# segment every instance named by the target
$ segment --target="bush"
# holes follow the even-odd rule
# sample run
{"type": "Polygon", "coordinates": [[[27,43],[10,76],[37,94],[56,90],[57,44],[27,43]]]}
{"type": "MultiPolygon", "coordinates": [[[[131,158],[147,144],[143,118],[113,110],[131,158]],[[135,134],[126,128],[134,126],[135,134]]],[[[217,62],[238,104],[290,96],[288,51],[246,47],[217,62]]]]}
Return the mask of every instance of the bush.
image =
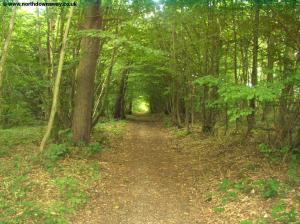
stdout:
{"type": "Polygon", "coordinates": [[[228,179],[224,179],[219,185],[218,190],[222,192],[227,192],[234,184],[234,182],[232,180],[228,179]]]}
{"type": "Polygon", "coordinates": [[[278,181],[274,179],[264,179],[256,182],[257,186],[262,189],[262,196],[266,198],[276,197],[277,196],[279,191],[280,185],[279,181],[278,181]]]}
{"type": "Polygon", "coordinates": [[[259,145],[259,151],[266,156],[268,156],[269,157],[273,151],[269,146],[263,143],[259,145]]]}
{"type": "Polygon", "coordinates": [[[91,143],[93,144],[89,144],[87,148],[89,152],[89,153],[93,154],[101,152],[103,149],[103,147],[98,143],[91,143]]]}
{"type": "Polygon", "coordinates": [[[296,212],[294,208],[288,211],[286,210],[286,206],[284,202],[281,200],[272,206],[272,216],[275,220],[279,222],[288,223],[296,221],[296,212]]]}
{"type": "Polygon", "coordinates": [[[55,162],[62,158],[66,155],[67,155],[69,151],[64,144],[50,144],[47,149],[45,151],[45,155],[44,153],[45,158],[52,162],[55,162]]]}

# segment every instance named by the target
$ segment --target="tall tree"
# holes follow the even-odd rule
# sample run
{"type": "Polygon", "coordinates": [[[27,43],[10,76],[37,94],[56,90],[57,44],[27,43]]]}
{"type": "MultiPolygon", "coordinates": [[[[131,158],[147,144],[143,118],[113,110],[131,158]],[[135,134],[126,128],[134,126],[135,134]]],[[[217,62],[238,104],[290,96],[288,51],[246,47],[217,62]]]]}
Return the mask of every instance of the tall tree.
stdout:
{"type": "MultiPolygon", "coordinates": [[[[98,57],[99,55],[100,40],[96,37],[84,36],[81,42],[81,54],[82,56],[79,65],[77,75],[77,86],[75,95],[74,108],[72,127],[73,139],[74,143],[78,143],[83,142],[88,143],[90,139],[90,135],[92,126],[92,117],[94,86],[95,75],[98,57]]],[[[88,30],[91,29],[99,29],[102,21],[102,17],[100,12],[100,8],[101,0],[94,0],[94,1],[87,3],[86,10],[85,20],[84,25],[84,29],[88,30]]]]}

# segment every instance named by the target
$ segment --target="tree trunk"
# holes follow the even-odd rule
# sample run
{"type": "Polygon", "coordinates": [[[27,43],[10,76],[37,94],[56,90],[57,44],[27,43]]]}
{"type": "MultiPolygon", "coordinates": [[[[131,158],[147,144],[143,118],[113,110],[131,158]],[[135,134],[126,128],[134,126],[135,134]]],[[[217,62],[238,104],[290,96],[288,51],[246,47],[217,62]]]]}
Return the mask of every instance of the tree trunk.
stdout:
{"type": "Polygon", "coordinates": [[[128,69],[126,69],[122,72],[121,77],[121,78],[119,86],[119,91],[115,104],[114,118],[117,119],[124,119],[125,117],[125,100],[126,86],[128,71],[128,69]]]}
{"type": "Polygon", "coordinates": [[[95,105],[93,115],[93,121],[92,126],[94,127],[97,123],[100,117],[103,112],[105,104],[106,104],[107,98],[109,92],[111,81],[112,76],[113,68],[116,62],[117,53],[117,49],[116,46],[113,50],[113,52],[109,68],[108,69],[108,73],[106,78],[104,82],[100,93],[95,105]],[[100,103],[100,107],[99,105],[100,103]]]}
{"type": "MultiPolygon", "coordinates": [[[[270,32],[268,37],[267,44],[267,70],[268,68],[267,75],[267,81],[268,83],[272,83],[273,81],[273,75],[274,57],[274,43],[273,38],[271,32],[270,32]]],[[[265,121],[268,116],[268,115],[271,110],[272,105],[270,104],[272,103],[268,102],[266,103],[265,103],[262,116],[262,121],[265,121]]]]}
{"type": "Polygon", "coordinates": [[[2,113],[1,109],[2,105],[3,91],[4,70],[4,68],[7,56],[8,50],[8,49],[13,31],[15,21],[16,11],[16,6],[14,6],[12,10],[12,15],[10,21],[8,33],[6,38],[1,52],[2,52],[0,60],[0,121],[2,120],[1,118],[2,113]]]}
{"type": "MultiPolygon", "coordinates": [[[[79,64],[77,76],[77,85],[74,104],[74,111],[72,124],[73,142],[77,144],[80,143],[88,143],[90,139],[90,135],[92,126],[92,117],[94,86],[95,75],[97,63],[99,52],[100,42],[99,38],[91,37],[83,37],[81,44],[81,52],[82,56],[79,64]]],[[[100,0],[98,0],[93,3],[91,3],[87,6],[85,20],[84,29],[99,29],[101,24],[100,5],[100,0]]]]}
{"type": "MultiPolygon", "coordinates": [[[[290,129],[291,131],[292,125],[291,121],[292,122],[289,118],[290,113],[289,112],[289,101],[291,97],[291,93],[294,86],[290,83],[286,83],[284,87],[281,92],[281,95],[279,101],[279,110],[278,119],[276,144],[277,146],[281,146],[285,144],[287,144],[287,139],[290,129]]],[[[284,71],[283,69],[282,79],[285,83],[287,79],[289,74],[293,71],[293,60],[289,58],[291,54],[291,50],[287,45],[286,47],[283,61],[284,71]]]]}
{"type": "MultiPolygon", "coordinates": [[[[256,2],[255,5],[255,17],[253,27],[253,59],[252,64],[251,83],[252,87],[255,87],[257,84],[257,76],[258,56],[258,48],[259,28],[259,3],[256,2]]],[[[248,127],[247,133],[249,134],[255,125],[255,118],[256,102],[255,97],[249,101],[249,105],[252,111],[247,117],[248,127]]]]}
{"type": "Polygon", "coordinates": [[[60,55],[59,61],[57,74],[54,87],[53,96],[52,106],[51,109],[50,116],[45,134],[40,145],[40,151],[43,151],[45,145],[49,137],[54,124],[55,116],[57,112],[57,109],[59,97],[59,88],[61,80],[64,61],[65,51],[67,40],[67,38],[69,30],[74,8],[72,7],[71,7],[68,20],[66,29],[64,33],[62,45],[60,55]]]}

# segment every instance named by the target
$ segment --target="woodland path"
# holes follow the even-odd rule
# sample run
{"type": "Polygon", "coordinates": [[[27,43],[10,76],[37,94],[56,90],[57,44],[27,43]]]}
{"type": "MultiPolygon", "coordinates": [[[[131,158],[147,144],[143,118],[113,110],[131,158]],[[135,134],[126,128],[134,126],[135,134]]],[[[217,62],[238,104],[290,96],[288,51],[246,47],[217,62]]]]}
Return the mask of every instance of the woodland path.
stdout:
{"type": "Polygon", "coordinates": [[[193,182],[193,178],[189,178],[188,174],[192,173],[191,168],[188,164],[189,159],[176,148],[168,130],[163,127],[161,123],[153,118],[145,116],[136,116],[129,119],[126,129],[126,133],[114,149],[103,152],[100,159],[102,171],[100,184],[94,187],[92,195],[92,199],[84,209],[73,219],[72,223],[127,224],[187,224],[206,223],[201,221],[201,204],[195,201],[193,182]]]}

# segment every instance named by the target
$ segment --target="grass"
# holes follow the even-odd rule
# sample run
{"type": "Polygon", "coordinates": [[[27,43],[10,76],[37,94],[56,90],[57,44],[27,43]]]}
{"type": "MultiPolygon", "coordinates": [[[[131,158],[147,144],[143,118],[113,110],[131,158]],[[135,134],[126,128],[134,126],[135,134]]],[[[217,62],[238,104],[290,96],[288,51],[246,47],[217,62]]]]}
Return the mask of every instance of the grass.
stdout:
{"type": "Polygon", "coordinates": [[[8,129],[0,129],[0,158],[2,157],[11,155],[11,148],[18,145],[23,145],[34,144],[39,142],[42,136],[42,133],[43,127],[37,126],[39,127],[20,127],[8,129]]]}
{"type": "MultiPolygon", "coordinates": [[[[0,224],[28,223],[43,223],[50,224],[61,223],[59,224],[70,223],[69,218],[83,205],[89,201],[89,190],[100,180],[101,174],[98,161],[94,159],[90,159],[89,155],[96,155],[102,151],[105,146],[102,142],[94,141],[101,136],[110,137],[122,135],[126,123],[123,121],[118,122],[114,121],[97,125],[93,139],[93,143],[86,147],[81,149],[70,146],[66,144],[53,144],[48,146],[44,153],[39,153],[38,144],[41,138],[42,127],[31,127],[0,130],[0,183],[0,224]],[[86,152],[80,154],[80,151],[86,152]]],[[[108,142],[109,140],[102,137],[101,138],[108,142]]]]}
{"type": "Polygon", "coordinates": [[[126,126],[127,122],[126,120],[115,120],[109,121],[111,120],[106,120],[102,122],[97,124],[94,129],[94,134],[93,136],[95,141],[104,142],[104,144],[106,140],[112,140],[110,139],[121,137],[124,131],[124,127],[126,126]]]}

